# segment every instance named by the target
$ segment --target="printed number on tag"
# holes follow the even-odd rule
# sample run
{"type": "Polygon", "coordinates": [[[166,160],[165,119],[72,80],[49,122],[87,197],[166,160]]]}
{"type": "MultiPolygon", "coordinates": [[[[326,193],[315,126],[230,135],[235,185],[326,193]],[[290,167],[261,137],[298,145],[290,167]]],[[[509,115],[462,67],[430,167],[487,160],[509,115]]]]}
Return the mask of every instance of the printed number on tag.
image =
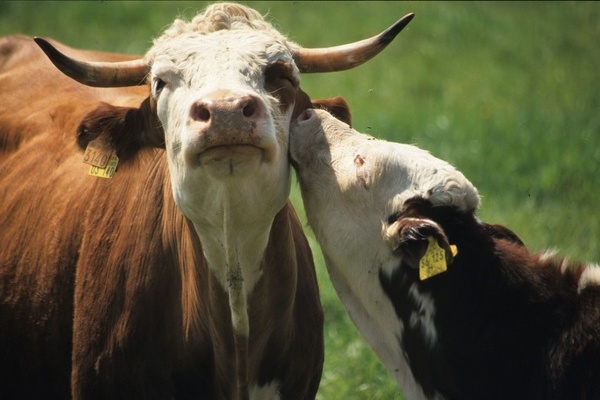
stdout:
{"type": "Polygon", "coordinates": [[[420,280],[424,280],[441,273],[447,270],[445,251],[438,245],[437,241],[434,237],[430,236],[427,238],[428,242],[428,247],[426,252],[419,262],[419,274],[420,280]]]}
{"type": "Polygon", "coordinates": [[[105,178],[109,179],[113,177],[117,169],[119,159],[113,151],[109,156],[104,168],[101,168],[95,165],[91,165],[89,172],[89,175],[97,177],[105,178]]]}

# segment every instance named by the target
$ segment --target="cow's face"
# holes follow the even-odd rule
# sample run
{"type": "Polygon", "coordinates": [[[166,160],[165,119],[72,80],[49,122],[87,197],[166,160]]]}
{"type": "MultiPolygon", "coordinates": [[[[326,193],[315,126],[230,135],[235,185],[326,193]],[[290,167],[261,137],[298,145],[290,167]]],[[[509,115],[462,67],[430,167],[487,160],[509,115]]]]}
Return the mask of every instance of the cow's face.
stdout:
{"type": "Polygon", "coordinates": [[[356,260],[362,256],[373,261],[373,253],[385,258],[391,254],[385,235],[388,218],[400,210],[408,199],[419,196],[429,200],[434,205],[456,206],[461,210],[473,210],[479,205],[479,198],[476,190],[462,174],[447,163],[434,157],[427,152],[413,146],[387,142],[359,133],[323,110],[306,110],[292,125],[290,136],[290,152],[293,164],[296,169],[309,222],[325,252],[331,257],[336,254],[356,260]],[[360,253],[352,256],[353,251],[360,253]]]}
{"type": "Polygon", "coordinates": [[[289,170],[287,157],[289,126],[295,107],[306,108],[311,102],[299,88],[300,75],[287,46],[268,32],[240,30],[221,30],[206,35],[190,34],[157,44],[148,54],[148,61],[152,66],[150,75],[152,96],[156,104],[156,111],[162,125],[175,197],[181,208],[190,214],[213,183],[242,185],[247,190],[256,190],[264,201],[271,201],[273,209],[280,210],[289,195],[289,170]]]}

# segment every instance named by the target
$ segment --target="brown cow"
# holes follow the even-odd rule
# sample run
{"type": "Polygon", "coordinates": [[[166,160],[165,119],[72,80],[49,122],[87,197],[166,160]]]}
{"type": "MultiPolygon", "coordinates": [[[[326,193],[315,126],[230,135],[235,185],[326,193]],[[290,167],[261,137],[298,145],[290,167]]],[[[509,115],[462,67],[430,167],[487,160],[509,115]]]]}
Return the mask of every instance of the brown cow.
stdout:
{"type": "Polygon", "coordinates": [[[304,49],[288,41],[253,10],[235,4],[215,4],[188,23],[177,20],[140,61],[120,55],[76,50],[38,38],[37,42],[61,71],[91,87],[80,84],[58,72],[30,38],[15,36],[0,40],[0,188],[0,398],[192,398],[243,399],[314,398],[319,384],[323,359],[323,320],[311,252],[289,200],[290,172],[287,153],[289,122],[311,102],[299,87],[299,73],[340,70],[357,66],[382,50],[409,20],[410,16],[375,38],[333,49],[304,49]]]}
{"type": "Polygon", "coordinates": [[[305,110],[292,126],[290,133],[290,155],[296,169],[309,222],[322,249],[330,278],[350,316],[410,400],[487,399],[600,400],[600,267],[569,262],[550,253],[530,254],[517,235],[502,226],[485,224],[475,216],[480,201],[476,189],[463,175],[449,164],[414,146],[383,141],[357,132],[324,111],[305,110]]]}

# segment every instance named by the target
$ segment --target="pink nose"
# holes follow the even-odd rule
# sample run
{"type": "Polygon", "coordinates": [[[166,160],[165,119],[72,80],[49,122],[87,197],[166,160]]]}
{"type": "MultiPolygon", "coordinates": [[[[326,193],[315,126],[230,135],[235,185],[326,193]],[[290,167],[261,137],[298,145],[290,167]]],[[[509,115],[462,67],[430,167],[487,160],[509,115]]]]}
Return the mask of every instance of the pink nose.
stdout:
{"type": "Polygon", "coordinates": [[[230,93],[225,94],[221,93],[215,93],[215,94],[207,96],[193,104],[190,111],[190,116],[192,120],[203,123],[211,124],[223,122],[226,123],[247,123],[261,118],[265,115],[265,111],[260,100],[254,96],[250,95],[236,96],[230,93]]]}

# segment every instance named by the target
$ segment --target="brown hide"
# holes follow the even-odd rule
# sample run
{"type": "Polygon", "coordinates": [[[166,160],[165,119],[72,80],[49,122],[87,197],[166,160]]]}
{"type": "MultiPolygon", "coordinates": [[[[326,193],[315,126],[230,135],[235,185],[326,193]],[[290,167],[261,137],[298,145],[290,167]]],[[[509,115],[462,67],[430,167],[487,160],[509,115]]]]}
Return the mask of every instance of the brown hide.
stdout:
{"type": "MultiPolygon", "coordinates": [[[[0,89],[3,94],[0,104],[0,389],[5,398],[90,398],[232,398],[233,342],[227,295],[209,273],[197,236],[173,201],[164,150],[157,147],[155,132],[138,132],[152,126],[152,118],[135,124],[117,123],[109,134],[122,159],[112,180],[88,176],[89,165],[82,163],[86,123],[101,110],[125,111],[114,107],[147,108],[147,87],[96,89],[78,84],[55,69],[29,37],[11,37],[0,40],[0,89]],[[122,142],[113,138],[124,135],[136,135],[122,142]]],[[[251,330],[248,362],[251,382],[266,383],[277,379],[284,398],[313,398],[318,388],[323,360],[323,320],[311,251],[290,202],[275,217],[263,265],[264,275],[249,299],[251,330]]],[[[130,57],[61,48],[80,59],[122,60],[130,57]]]]}

